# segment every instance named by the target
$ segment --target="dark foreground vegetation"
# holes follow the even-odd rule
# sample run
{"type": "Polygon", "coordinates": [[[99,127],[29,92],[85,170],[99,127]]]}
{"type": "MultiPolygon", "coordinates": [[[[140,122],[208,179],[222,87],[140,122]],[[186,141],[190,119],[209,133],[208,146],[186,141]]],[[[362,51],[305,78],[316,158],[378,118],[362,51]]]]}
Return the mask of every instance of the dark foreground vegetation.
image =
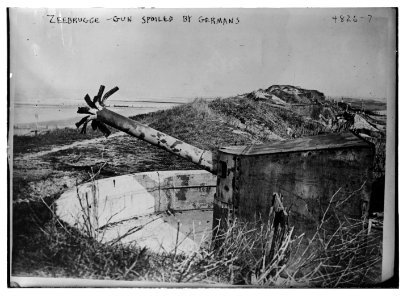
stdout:
{"type": "MultiPolygon", "coordinates": [[[[221,248],[215,249],[203,244],[201,250],[187,257],[174,253],[156,254],[136,246],[101,244],[92,236],[79,232],[60,221],[54,213],[54,202],[64,191],[88,180],[97,171],[100,178],[138,172],[158,170],[195,169],[195,165],[127,136],[120,136],[36,156],[39,151],[47,151],[57,146],[68,145],[75,141],[89,141],[102,135],[96,132],[83,135],[72,129],[60,130],[35,137],[14,137],[13,203],[12,212],[13,221],[12,246],[12,274],[18,276],[68,277],[169,282],[216,283],[274,286],[306,286],[335,287],[366,286],[376,283],[380,278],[381,246],[381,231],[373,231],[367,235],[366,224],[363,220],[340,220],[338,230],[332,235],[327,235],[322,222],[311,239],[306,240],[304,236],[293,236],[291,228],[279,233],[278,242],[271,245],[269,241],[276,240],[272,219],[268,226],[261,227],[257,224],[242,224],[235,220],[227,232],[221,237],[223,241],[221,248]]],[[[136,116],[136,120],[201,148],[214,150],[222,146],[250,144],[324,133],[334,131],[318,120],[319,113],[302,114],[262,101],[241,97],[226,99],[216,99],[210,102],[200,100],[168,110],[136,116]]],[[[384,174],[384,148],[381,143],[376,153],[381,162],[375,165],[377,174],[384,174]]]]}
{"type": "Polygon", "coordinates": [[[19,221],[25,223],[21,227],[14,225],[18,231],[14,236],[13,275],[128,280],[205,284],[229,284],[296,287],[353,287],[368,286],[377,283],[380,273],[381,251],[381,233],[377,231],[370,234],[366,233],[366,224],[359,220],[343,220],[335,233],[330,236],[325,234],[324,222],[316,230],[314,235],[306,242],[303,235],[294,238],[292,227],[283,232],[274,230],[272,219],[268,225],[241,223],[235,220],[226,232],[221,234],[222,244],[218,249],[204,244],[200,250],[187,256],[176,254],[176,250],[163,254],[150,253],[147,249],[118,243],[113,245],[99,243],[96,238],[77,231],[58,220],[52,212],[52,206],[31,204],[29,208],[21,206],[15,213],[24,213],[19,221]]]}

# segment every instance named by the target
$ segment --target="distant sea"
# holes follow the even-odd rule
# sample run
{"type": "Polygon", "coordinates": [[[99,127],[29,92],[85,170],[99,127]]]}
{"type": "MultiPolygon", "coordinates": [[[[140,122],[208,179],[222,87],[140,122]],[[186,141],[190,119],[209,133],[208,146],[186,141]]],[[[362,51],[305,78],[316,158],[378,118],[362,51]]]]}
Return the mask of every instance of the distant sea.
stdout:
{"type": "MultiPolygon", "coordinates": [[[[34,132],[34,130],[43,131],[51,130],[57,128],[74,127],[75,122],[81,119],[84,115],[77,115],[77,108],[80,106],[87,106],[83,103],[78,102],[78,104],[67,104],[63,105],[47,104],[15,103],[10,112],[10,122],[13,126],[14,134],[21,135],[29,134],[34,132]]],[[[127,117],[169,108],[182,103],[172,102],[163,103],[151,102],[142,102],[116,101],[115,103],[107,108],[127,117]]]]}

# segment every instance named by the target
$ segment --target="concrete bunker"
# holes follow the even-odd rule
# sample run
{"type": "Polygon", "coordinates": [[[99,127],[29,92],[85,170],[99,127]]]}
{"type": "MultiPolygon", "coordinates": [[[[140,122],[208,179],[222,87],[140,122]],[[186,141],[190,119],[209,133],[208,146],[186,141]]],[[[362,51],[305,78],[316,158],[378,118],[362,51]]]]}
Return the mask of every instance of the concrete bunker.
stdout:
{"type": "MultiPolygon", "coordinates": [[[[85,100],[89,107],[78,107],[78,113],[88,115],[76,124],[78,128],[83,125],[82,131],[86,132],[87,123],[91,123],[93,128],[98,128],[107,136],[111,133],[106,125],[110,126],[192,162],[207,170],[202,177],[194,177],[194,183],[184,174],[171,176],[164,180],[155,177],[164,172],[139,173],[136,181],[126,177],[121,177],[120,182],[124,182],[124,190],[141,188],[143,197],[140,201],[134,201],[133,194],[123,196],[125,200],[113,201],[105,200],[99,189],[95,188],[90,189],[94,201],[99,202],[89,206],[88,191],[81,198],[79,190],[76,196],[86,202],[88,215],[94,210],[97,214],[98,228],[109,220],[124,221],[138,216],[152,214],[175,208],[186,210],[203,206],[213,209],[213,227],[222,229],[228,226],[228,220],[237,219],[249,221],[258,219],[267,220],[271,205],[272,194],[279,193],[285,199],[283,204],[290,211],[291,223],[299,233],[311,231],[318,225],[331,198],[335,195],[343,202],[337,212],[348,217],[361,218],[368,210],[371,188],[371,179],[374,151],[374,145],[351,133],[320,135],[256,145],[226,147],[219,149],[216,153],[193,146],[138,122],[108,110],[104,105],[105,99],[118,90],[116,86],[102,97],[105,87],[101,86],[93,102],[87,94],[85,100]],[[197,197],[195,188],[203,193],[202,199],[197,197]],[[216,195],[213,203],[213,195],[216,188],[216,195]],[[186,182],[191,189],[185,189],[186,182]],[[108,213],[103,212],[109,206],[108,213]]],[[[106,184],[103,188],[111,193],[116,189],[117,179],[104,179],[106,184]]],[[[70,221],[74,222],[69,215],[70,209],[58,211],[70,221]]],[[[166,231],[160,227],[151,231],[166,231]]],[[[61,204],[67,202],[62,196],[61,204]]],[[[83,210],[83,204],[78,208],[83,210]]],[[[77,206],[73,211],[79,211],[77,206]]]]}
{"type": "Polygon", "coordinates": [[[258,145],[226,147],[219,149],[217,181],[217,186],[214,207],[214,226],[220,225],[221,229],[227,226],[227,221],[236,218],[243,220],[251,221],[260,219],[267,220],[271,205],[272,193],[281,193],[284,198],[284,206],[289,209],[289,215],[290,225],[294,225],[297,233],[312,232],[318,224],[332,196],[336,193],[335,199],[347,200],[338,209],[338,213],[343,214],[351,218],[359,218],[368,211],[371,188],[371,179],[374,150],[374,145],[351,133],[312,136],[291,140],[258,145]]]}
{"type": "Polygon", "coordinates": [[[137,173],[102,179],[83,184],[64,193],[57,201],[57,215],[65,222],[83,231],[91,229],[95,232],[102,242],[111,242],[136,243],[141,247],[145,246],[154,251],[158,252],[174,250],[177,243],[178,252],[189,252],[197,250],[203,238],[211,238],[213,199],[216,186],[216,176],[204,170],[186,170],[184,171],[166,171],[137,173]],[[178,243],[175,239],[179,228],[178,243]],[[177,220],[181,223],[178,229],[177,220]]]}

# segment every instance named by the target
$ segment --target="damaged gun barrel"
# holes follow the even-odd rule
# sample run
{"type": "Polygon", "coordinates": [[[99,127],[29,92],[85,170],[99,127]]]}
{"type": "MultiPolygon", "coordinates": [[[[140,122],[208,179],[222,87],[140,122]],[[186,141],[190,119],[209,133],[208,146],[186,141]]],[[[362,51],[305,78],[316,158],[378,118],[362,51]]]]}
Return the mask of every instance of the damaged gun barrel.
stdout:
{"type": "Polygon", "coordinates": [[[188,160],[202,167],[209,172],[216,174],[215,165],[213,162],[213,153],[207,150],[203,150],[179,140],[166,134],[126,117],[105,108],[104,108],[96,112],[96,118],[97,120],[126,133],[149,143],[188,160]]]}

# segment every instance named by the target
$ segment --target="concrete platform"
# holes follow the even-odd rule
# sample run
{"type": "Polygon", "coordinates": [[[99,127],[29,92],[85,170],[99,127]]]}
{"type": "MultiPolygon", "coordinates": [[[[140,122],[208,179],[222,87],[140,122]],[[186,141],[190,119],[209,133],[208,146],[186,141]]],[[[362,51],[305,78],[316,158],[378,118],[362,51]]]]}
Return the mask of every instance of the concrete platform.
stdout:
{"type": "Polygon", "coordinates": [[[175,248],[178,233],[178,240],[177,251],[188,253],[196,250],[210,232],[212,225],[212,212],[214,195],[216,190],[216,177],[207,171],[199,170],[187,170],[183,171],[172,171],[148,172],[126,175],[103,179],[81,185],[64,193],[57,201],[57,216],[69,224],[82,230],[90,227],[98,232],[97,236],[103,242],[109,242],[136,243],[141,246],[145,246],[154,251],[163,252],[172,252],[175,248]],[[178,221],[180,224],[178,232],[178,221]]]}
{"type": "Polygon", "coordinates": [[[188,254],[198,250],[200,246],[204,246],[211,238],[213,210],[194,210],[190,211],[177,212],[171,216],[166,213],[159,213],[148,216],[127,220],[110,227],[100,232],[100,236],[103,236],[102,242],[119,242],[127,244],[134,243],[141,247],[146,247],[152,251],[159,253],[181,253],[188,254]]]}

